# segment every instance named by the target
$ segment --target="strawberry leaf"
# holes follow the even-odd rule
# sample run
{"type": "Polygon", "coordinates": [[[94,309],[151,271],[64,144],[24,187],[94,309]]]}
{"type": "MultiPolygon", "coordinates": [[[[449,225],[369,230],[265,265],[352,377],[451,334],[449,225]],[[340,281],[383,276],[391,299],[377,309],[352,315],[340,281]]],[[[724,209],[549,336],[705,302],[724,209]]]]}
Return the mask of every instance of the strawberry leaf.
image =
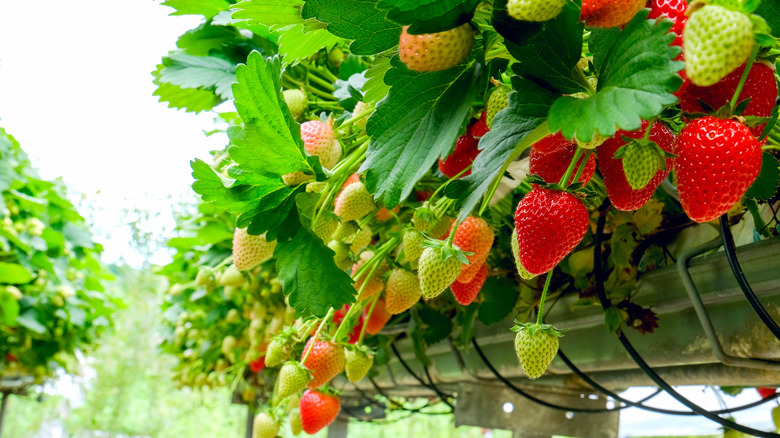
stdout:
{"type": "Polygon", "coordinates": [[[568,2],[556,19],[543,22],[541,31],[535,34],[520,46],[508,40],[505,45],[514,58],[523,61],[513,65],[513,71],[518,75],[558,92],[568,94],[586,90],[587,86],[580,80],[573,76],[574,68],[580,59],[582,48],[582,37],[584,24],[579,22],[580,10],[574,3],[568,2]]]}
{"type": "Polygon", "coordinates": [[[433,345],[447,338],[451,332],[453,327],[452,320],[448,317],[427,306],[419,306],[418,313],[424,328],[422,332],[422,337],[427,345],[433,345]]]}
{"type": "Polygon", "coordinates": [[[183,109],[188,112],[200,113],[201,111],[210,110],[217,105],[224,101],[213,92],[198,88],[186,88],[166,82],[162,81],[160,77],[163,64],[158,64],[157,69],[152,74],[154,78],[153,83],[158,86],[153,95],[158,96],[160,102],[169,102],[168,108],[172,108],[183,109]]]}
{"type": "Polygon", "coordinates": [[[191,88],[212,91],[219,97],[226,100],[234,97],[230,86],[235,82],[235,64],[222,58],[211,56],[195,56],[181,52],[170,54],[163,58],[163,66],[159,72],[159,80],[183,88],[191,88]]]}
{"type": "Polygon", "coordinates": [[[479,0],[380,0],[376,8],[387,10],[387,18],[402,25],[409,25],[408,33],[415,34],[434,33],[452,29],[471,20],[479,0]]]}
{"type": "Polygon", "coordinates": [[[462,179],[458,186],[458,194],[448,191],[447,197],[460,198],[456,206],[460,211],[459,220],[464,221],[476,206],[495,178],[502,177],[499,173],[505,163],[512,161],[529,146],[549,133],[542,127],[553,99],[553,94],[526,79],[512,77],[513,87],[516,91],[509,94],[509,107],[497,114],[493,121],[493,129],[480,139],[479,147],[481,151],[473,163],[470,175],[462,179]]]}
{"type": "Polygon", "coordinates": [[[515,284],[505,277],[500,277],[492,276],[487,278],[480,292],[482,300],[478,312],[478,318],[480,322],[486,325],[491,325],[501,321],[511,314],[519,297],[519,290],[515,284]]]}
{"type": "Polygon", "coordinates": [[[760,2],[759,7],[753,12],[757,15],[761,16],[766,22],[771,29],[772,34],[776,37],[780,37],[780,2],[767,0],[765,0],[760,2]]]}
{"type": "Polygon", "coordinates": [[[289,296],[289,304],[303,317],[312,315],[321,318],[325,316],[330,308],[340,309],[345,304],[353,304],[355,291],[350,276],[336,266],[333,258],[334,252],[325,245],[322,240],[306,227],[300,227],[292,240],[279,242],[274,253],[278,275],[285,294],[289,296]]]}
{"type": "Polygon", "coordinates": [[[203,15],[206,19],[210,19],[220,12],[228,9],[231,3],[226,0],[200,0],[196,1],[188,0],[167,0],[161,4],[173,8],[177,11],[171,13],[170,15],[203,15]]]}
{"type": "Polygon", "coordinates": [[[377,104],[376,110],[367,123],[367,131],[372,137],[366,159],[359,172],[368,171],[376,176],[367,178],[368,190],[388,208],[392,208],[409,195],[418,181],[440,157],[446,156],[454,143],[469,112],[471,103],[477,90],[477,79],[480,70],[473,62],[443,71],[421,73],[408,70],[398,58],[391,59],[391,67],[385,75],[385,82],[391,87],[387,97],[377,104]]]}
{"type": "Polygon", "coordinates": [[[370,55],[379,53],[389,49],[398,44],[402,28],[397,24],[386,20],[384,12],[376,8],[376,1],[370,0],[308,0],[304,4],[300,15],[305,19],[316,18],[319,22],[327,23],[327,30],[334,35],[345,39],[354,40],[349,47],[352,54],[359,55],[370,55]]]}
{"type": "Polygon", "coordinates": [[[760,172],[757,178],[745,193],[746,197],[759,201],[766,201],[774,197],[780,183],[780,170],[778,167],[778,161],[773,155],[768,152],[763,152],[762,157],[762,163],[760,172]]]}
{"type": "Polygon", "coordinates": [[[673,59],[679,54],[679,48],[670,45],[674,38],[674,34],[668,32],[673,24],[668,20],[647,20],[648,10],[641,10],[626,26],[610,47],[605,44],[594,47],[600,51],[593,54],[598,58],[603,57],[599,74],[597,93],[584,99],[566,96],[555,101],[550,109],[548,123],[552,132],[561,131],[567,139],[577,138],[582,141],[590,141],[596,133],[610,137],[619,129],[633,131],[640,127],[642,119],[649,119],[660,114],[665,105],[672,105],[678,100],[672,93],[680,87],[682,80],[676,72],[683,68],[683,63],[673,59]]]}

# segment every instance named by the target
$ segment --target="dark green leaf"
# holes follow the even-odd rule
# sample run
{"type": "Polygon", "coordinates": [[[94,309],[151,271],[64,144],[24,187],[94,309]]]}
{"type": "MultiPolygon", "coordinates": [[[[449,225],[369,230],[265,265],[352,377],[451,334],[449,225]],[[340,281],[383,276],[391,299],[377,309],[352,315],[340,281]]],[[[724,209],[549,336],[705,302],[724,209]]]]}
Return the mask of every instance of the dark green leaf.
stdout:
{"type": "Polygon", "coordinates": [[[66,308],[69,318],[70,323],[77,326],[84,326],[87,316],[85,311],[80,307],[68,305],[66,308]]]}
{"type": "Polygon", "coordinates": [[[480,293],[482,300],[478,312],[478,317],[479,321],[486,325],[494,324],[503,320],[510,315],[514,308],[519,296],[519,291],[514,283],[504,277],[488,277],[480,293]]]}
{"type": "Polygon", "coordinates": [[[325,316],[330,308],[340,309],[344,304],[349,304],[355,301],[355,291],[350,277],[336,266],[333,257],[335,253],[325,245],[322,240],[305,227],[300,227],[294,238],[287,242],[279,242],[275,250],[276,268],[285,294],[289,296],[290,305],[299,313],[304,316],[314,315],[321,318],[325,316]]]}
{"type": "Polygon", "coordinates": [[[40,315],[36,309],[29,309],[19,316],[16,321],[20,325],[36,333],[41,334],[46,333],[47,329],[45,325],[41,323],[40,315]]]}
{"type": "Polygon", "coordinates": [[[520,21],[509,16],[507,10],[507,0],[495,0],[493,3],[493,9],[491,19],[491,23],[499,34],[503,37],[505,41],[518,46],[523,45],[531,37],[540,31],[543,23],[520,21]]]}
{"type": "Polygon", "coordinates": [[[12,263],[0,262],[0,284],[23,284],[28,283],[33,280],[34,277],[30,274],[26,268],[18,264],[12,263]]]}
{"type": "Polygon", "coordinates": [[[512,86],[516,91],[509,94],[509,107],[497,114],[493,121],[493,129],[480,139],[479,147],[482,151],[477,156],[472,166],[471,175],[461,179],[468,184],[463,190],[463,199],[458,205],[460,212],[459,219],[464,220],[472,211],[495,178],[504,176],[499,174],[504,164],[515,159],[529,146],[550,133],[542,126],[553,99],[553,94],[528,80],[514,77],[512,86]]]}
{"type": "Polygon", "coordinates": [[[622,321],[623,317],[618,308],[614,307],[611,307],[605,310],[605,323],[608,328],[611,332],[617,332],[620,328],[622,321]]]}
{"type": "Polygon", "coordinates": [[[479,0],[380,0],[377,7],[387,11],[387,18],[402,25],[409,25],[408,33],[412,34],[435,33],[451,29],[468,22],[472,19],[479,0]]]}
{"type": "Polygon", "coordinates": [[[517,74],[561,93],[568,94],[584,91],[588,88],[582,83],[583,79],[577,79],[573,72],[581,56],[582,46],[582,36],[584,25],[579,19],[580,12],[578,7],[568,1],[562,12],[555,19],[543,22],[541,31],[535,34],[520,46],[507,41],[507,48],[514,58],[523,61],[513,65],[513,71],[517,74]]]}
{"type": "Polygon", "coordinates": [[[642,119],[649,119],[660,114],[664,106],[673,104],[678,100],[672,93],[678,89],[682,80],[676,72],[683,67],[683,63],[673,59],[679,54],[679,47],[669,45],[675,36],[668,32],[672,24],[669,20],[647,20],[648,10],[642,10],[627,24],[610,48],[598,46],[599,51],[593,55],[604,58],[599,74],[597,93],[583,99],[566,96],[555,101],[550,110],[548,122],[552,132],[562,131],[563,136],[570,139],[576,137],[582,141],[590,141],[596,133],[609,137],[619,129],[630,131],[638,129],[642,119]]]}
{"type": "Polygon", "coordinates": [[[608,54],[610,49],[615,43],[620,33],[620,29],[617,27],[613,27],[609,28],[593,28],[588,41],[589,51],[594,54],[593,59],[593,65],[597,71],[601,70],[605,58],[608,54]]]}
{"type": "Polygon", "coordinates": [[[419,309],[419,315],[421,320],[425,327],[422,333],[422,336],[427,345],[433,345],[447,338],[451,332],[453,327],[452,320],[448,317],[427,306],[421,306],[419,309]]]}
{"type": "Polygon", "coordinates": [[[183,53],[172,53],[163,59],[163,67],[160,71],[159,81],[185,88],[189,88],[213,91],[222,99],[230,99],[234,97],[230,86],[235,82],[235,63],[213,56],[195,56],[183,53]]]}
{"type": "Polygon", "coordinates": [[[455,344],[461,347],[465,347],[468,346],[474,336],[474,325],[480,306],[478,303],[472,303],[467,306],[458,308],[457,321],[460,331],[458,335],[454,340],[455,344]]]}
{"type": "Polygon", "coordinates": [[[167,0],[161,4],[175,9],[177,10],[169,15],[202,15],[208,19],[212,18],[220,12],[229,8],[230,4],[227,0],[167,0]]]}
{"type": "Polygon", "coordinates": [[[757,15],[761,16],[771,28],[773,36],[780,38],[780,2],[776,0],[763,0],[754,12],[757,15]]]}
{"type": "Polygon", "coordinates": [[[388,96],[378,104],[375,112],[367,122],[367,131],[372,137],[366,160],[360,170],[374,173],[377,177],[375,186],[369,178],[369,190],[390,209],[410,194],[417,182],[440,157],[446,156],[455,142],[470,109],[470,104],[476,91],[475,85],[479,70],[473,63],[437,72],[421,73],[409,71],[396,56],[391,62],[393,67],[385,74],[385,82],[391,86],[388,96]]]}
{"type": "Polygon", "coordinates": [[[328,23],[327,27],[328,31],[339,37],[351,40],[350,51],[357,55],[370,55],[380,53],[397,45],[400,37],[401,29],[399,25],[385,19],[385,12],[377,9],[375,0],[308,0],[304,4],[301,14],[304,19],[316,18],[320,22],[328,23]]]}
{"type": "Polygon", "coordinates": [[[622,224],[614,230],[611,240],[611,251],[610,256],[616,267],[630,267],[631,255],[636,247],[637,243],[634,230],[629,224],[622,224]]]}
{"type": "Polygon", "coordinates": [[[763,152],[762,157],[762,163],[760,172],[757,178],[745,193],[745,196],[760,201],[766,201],[774,197],[780,183],[780,170],[778,167],[778,161],[773,155],[768,152],[763,152]]]}
{"type": "Polygon", "coordinates": [[[186,51],[188,54],[198,56],[207,56],[211,50],[221,50],[224,45],[233,42],[238,39],[242,38],[235,28],[224,26],[214,26],[207,23],[204,23],[196,28],[188,31],[181,35],[177,41],[177,47],[186,51]]]}
{"type": "Polygon", "coordinates": [[[426,344],[423,338],[424,325],[421,320],[418,310],[421,306],[416,306],[412,308],[411,314],[411,318],[409,323],[408,332],[412,340],[415,356],[421,364],[428,367],[432,365],[431,361],[426,352],[426,344]]]}

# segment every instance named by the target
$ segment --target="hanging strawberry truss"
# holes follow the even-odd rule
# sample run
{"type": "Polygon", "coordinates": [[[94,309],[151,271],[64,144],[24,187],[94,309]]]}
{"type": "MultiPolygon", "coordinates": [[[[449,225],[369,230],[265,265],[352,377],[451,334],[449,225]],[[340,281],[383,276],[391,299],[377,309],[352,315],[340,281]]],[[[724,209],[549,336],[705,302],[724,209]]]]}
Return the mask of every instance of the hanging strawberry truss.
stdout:
{"type": "Polygon", "coordinates": [[[165,347],[179,356],[183,383],[237,382],[223,377],[228,369],[243,382],[249,376],[265,395],[258,422],[272,433],[294,405],[290,421],[303,420],[303,430],[311,434],[328,424],[315,421],[306,399],[333,397],[327,382],[343,371],[355,383],[389,358],[388,347],[397,337],[410,336],[420,363],[430,364],[425,349],[450,337],[456,345],[469,346],[476,324],[493,325],[513,316],[518,361],[530,379],[543,375],[557,348],[561,332],[543,320],[545,302],[564,295],[576,295],[576,307],[604,306],[606,325],[615,333],[627,328],[650,334],[661,323],[652,308],[632,301],[640,275],[672,264],[684,245],[681,235],[718,219],[748,227],[757,239],[777,238],[778,148],[776,56],[780,12],[772,1],[682,1],[568,2],[446,0],[425,3],[393,0],[246,0],[234,4],[165,2],[180,14],[201,14],[205,22],[182,36],[154,73],[159,100],[190,111],[214,110],[227,125],[227,150],[215,152],[215,162],[192,160],[193,188],[203,202],[170,245],[177,251],[175,261],[164,270],[174,284],[165,310],[174,329],[165,347]]]}

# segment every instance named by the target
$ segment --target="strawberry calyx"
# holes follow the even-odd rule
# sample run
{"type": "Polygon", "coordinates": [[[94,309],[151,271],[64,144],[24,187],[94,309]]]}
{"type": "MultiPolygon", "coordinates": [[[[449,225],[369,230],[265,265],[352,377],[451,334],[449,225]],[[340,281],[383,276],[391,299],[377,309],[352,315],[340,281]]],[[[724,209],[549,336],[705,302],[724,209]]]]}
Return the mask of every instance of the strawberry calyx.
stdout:
{"type": "Polygon", "coordinates": [[[455,232],[453,231],[447,241],[430,239],[430,238],[424,241],[420,244],[421,247],[428,248],[440,249],[441,256],[441,260],[445,261],[452,257],[456,258],[465,265],[469,264],[467,257],[474,254],[473,252],[464,251],[452,243],[455,232]]]}
{"type": "Polygon", "coordinates": [[[578,181],[566,186],[559,183],[547,183],[543,178],[538,175],[529,175],[524,182],[533,185],[538,186],[547,190],[567,192],[584,201],[585,200],[595,195],[594,191],[585,187],[583,183],[578,181]]]}
{"type": "Polygon", "coordinates": [[[527,330],[530,336],[535,336],[538,332],[543,332],[559,338],[564,336],[564,332],[568,330],[564,329],[558,329],[553,326],[549,324],[541,324],[537,322],[529,323],[520,322],[519,320],[515,320],[515,324],[510,328],[511,331],[516,332],[523,330],[527,330]]]}

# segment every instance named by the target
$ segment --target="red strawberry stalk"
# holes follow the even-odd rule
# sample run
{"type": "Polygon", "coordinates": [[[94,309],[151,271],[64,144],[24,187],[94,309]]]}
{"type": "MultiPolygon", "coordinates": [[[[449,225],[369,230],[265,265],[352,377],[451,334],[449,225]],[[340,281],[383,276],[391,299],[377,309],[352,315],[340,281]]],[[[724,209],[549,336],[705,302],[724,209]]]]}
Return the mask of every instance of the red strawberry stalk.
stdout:
{"type": "Polygon", "coordinates": [[[326,315],[321,321],[312,339],[312,342],[309,343],[309,347],[304,353],[300,362],[301,364],[305,363],[315,344],[323,328],[326,324],[332,317],[336,309],[331,308],[326,315]]]}

